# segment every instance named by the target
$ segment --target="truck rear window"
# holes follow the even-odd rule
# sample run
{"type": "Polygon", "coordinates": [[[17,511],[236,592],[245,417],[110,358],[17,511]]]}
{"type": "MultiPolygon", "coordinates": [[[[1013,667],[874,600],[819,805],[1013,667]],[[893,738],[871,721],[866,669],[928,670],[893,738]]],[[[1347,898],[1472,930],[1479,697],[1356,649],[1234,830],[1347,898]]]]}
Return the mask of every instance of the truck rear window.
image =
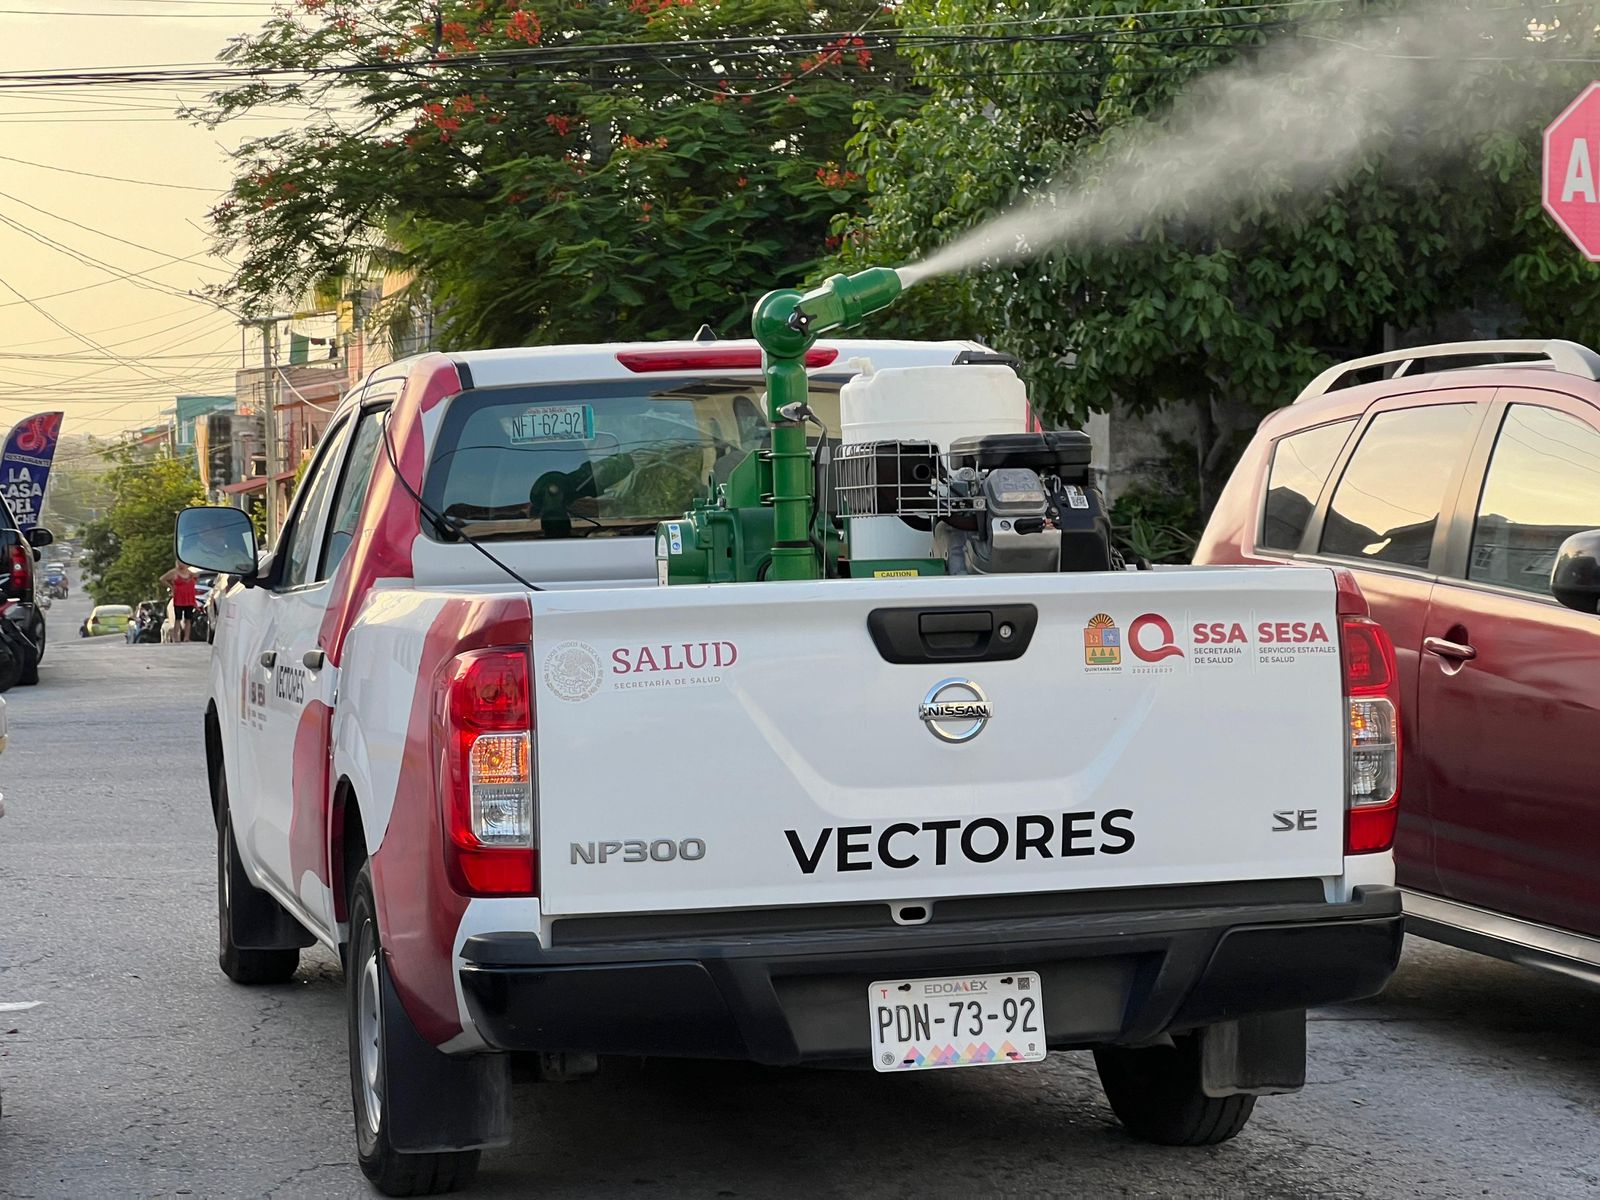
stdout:
{"type": "MultiPolygon", "coordinates": [[[[763,381],[754,374],[747,378],[658,377],[648,380],[522,386],[469,391],[453,400],[445,414],[423,487],[424,498],[473,537],[511,539],[653,534],[655,523],[684,513],[711,482],[722,483],[739,463],[768,440],[763,381]]],[[[836,438],[839,380],[812,380],[811,404],[836,438]]]]}

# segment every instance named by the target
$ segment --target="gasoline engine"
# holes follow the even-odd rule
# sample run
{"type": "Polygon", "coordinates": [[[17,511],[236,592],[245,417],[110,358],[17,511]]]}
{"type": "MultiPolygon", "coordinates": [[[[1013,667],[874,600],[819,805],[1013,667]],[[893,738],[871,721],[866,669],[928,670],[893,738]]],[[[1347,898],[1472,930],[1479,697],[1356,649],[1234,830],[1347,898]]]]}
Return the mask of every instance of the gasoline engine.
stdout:
{"type": "Polygon", "coordinates": [[[901,284],[893,269],[875,268],[850,276],[834,276],[813,292],[775,291],[762,298],[753,315],[753,332],[763,348],[771,445],[748,456],[721,485],[712,486],[682,518],[659,525],[656,546],[659,582],[672,584],[842,577],[880,577],[1104,570],[1121,568],[1103,500],[1090,475],[1090,438],[1080,430],[1032,431],[1024,384],[1000,356],[963,354],[951,365],[876,370],[866,359],[852,362],[858,373],[842,387],[837,450],[809,448],[805,353],[821,334],[852,327],[896,298],[901,284]]]}

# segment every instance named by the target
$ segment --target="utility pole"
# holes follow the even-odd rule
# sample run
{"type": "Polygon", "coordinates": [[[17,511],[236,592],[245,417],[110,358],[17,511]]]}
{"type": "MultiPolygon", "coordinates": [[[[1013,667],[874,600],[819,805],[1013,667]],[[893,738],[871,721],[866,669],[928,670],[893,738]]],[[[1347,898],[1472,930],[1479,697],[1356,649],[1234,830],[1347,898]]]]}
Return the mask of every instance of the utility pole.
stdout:
{"type": "Polygon", "coordinates": [[[276,479],[279,472],[278,439],[276,408],[276,387],[274,353],[277,325],[281,322],[293,319],[293,314],[279,314],[271,316],[241,319],[241,325],[258,327],[262,340],[264,407],[264,448],[265,454],[267,531],[269,544],[275,544],[280,527],[280,519],[276,479]]]}

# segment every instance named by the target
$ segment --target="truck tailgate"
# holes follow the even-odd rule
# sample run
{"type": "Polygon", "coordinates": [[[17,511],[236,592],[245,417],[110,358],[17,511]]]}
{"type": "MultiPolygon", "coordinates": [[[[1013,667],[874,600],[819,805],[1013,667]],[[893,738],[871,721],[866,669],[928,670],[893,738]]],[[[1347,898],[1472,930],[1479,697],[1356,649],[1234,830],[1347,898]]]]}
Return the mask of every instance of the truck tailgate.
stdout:
{"type": "Polygon", "coordinates": [[[533,595],[541,897],[546,913],[570,914],[808,904],[1334,875],[1342,872],[1346,729],[1334,575],[1325,569],[1197,568],[1158,572],[868,580],[538,593],[533,595]],[[874,640],[868,618],[884,610],[910,610],[887,620],[914,657],[972,636],[960,629],[992,616],[991,646],[1005,623],[1027,650],[1006,660],[889,662],[874,640]]]}

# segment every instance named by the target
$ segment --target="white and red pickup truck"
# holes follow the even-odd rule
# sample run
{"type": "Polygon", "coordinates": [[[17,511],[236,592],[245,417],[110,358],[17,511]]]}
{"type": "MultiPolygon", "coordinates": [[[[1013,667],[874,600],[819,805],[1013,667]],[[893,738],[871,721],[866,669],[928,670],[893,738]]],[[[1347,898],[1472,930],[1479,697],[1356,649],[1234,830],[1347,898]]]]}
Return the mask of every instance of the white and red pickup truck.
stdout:
{"type": "MultiPolygon", "coordinates": [[[[586,1074],[605,1055],[695,1056],[903,1071],[1038,1061],[1050,1050],[1093,1049],[1112,1109],[1135,1135],[1171,1144],[1217,1143],[1241,1129],[1257,1097],[1304,1084],[1306,1007],[1374,994],[1395,968],[1402,933],[1391,856],[1397,785],[1392,651],[1348,577],[1326,569],[1191,569],[658,586],[656,529],[762,442],[760,351],[751,341],[539,348],[426,355],[379,369],[344,399],[308,469],[276,548],[261,560],[242,512],[191,508],[179,520],[179,557],[235,577],[216,631],[205,739],[217,833],[220,966],[240,984],[284,982],[314,941],[340,952],[348,981],[351,1089],[362,1169],[388,1195],[444,1191],[470,1180],[481,1148],[509,1141],[508,1053],[533,1052],[547,1076],[586,1074]],[[962,665],[885,652],[868,630],[875,611],[1032,612],[1026,650],[962,665]],[[546,442],[533,422],[574,423],[546,442]]],[[[835,430],[845,363],[868,357],[877,368],[948,364],[972,343],[828,342],[811,373],[811,408],[835,430]]]]}

